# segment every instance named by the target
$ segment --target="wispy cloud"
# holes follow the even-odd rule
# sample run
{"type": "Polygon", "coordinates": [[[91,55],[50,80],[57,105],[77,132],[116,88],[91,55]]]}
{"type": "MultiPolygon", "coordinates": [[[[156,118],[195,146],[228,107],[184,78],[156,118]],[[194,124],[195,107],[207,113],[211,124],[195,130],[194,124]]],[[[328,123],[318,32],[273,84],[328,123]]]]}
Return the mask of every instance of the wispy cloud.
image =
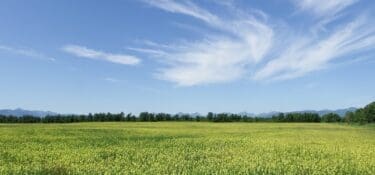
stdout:
{"type": "Polygon", "coordinates": [[[306,11],[308,11],[319,17],[328,16],[333,16],[335,15],[349,6],[357,2],[359,0],[292,0],[299,9],[306,11]]]}
{"type": "Polygon", "coordinates": [[[182,86],[191,86],[201,84],[216,83],[232,81],[242,77],[247,72],[246,68],[249,64],[256,63],[262,60],[272,45],[273,35],[273,30],[266,22],[259,19],[250,14],[240,13],[240,9],[234,9],[239,13],[230,14],[230,16],[220,17],[198,6],[190,1],[155,0],[145,1],[153,6],[168,12],[183,14],[196,18],[207,24],[212,28],[222,31],[220,38],[209,33],[205,38],[201,40],[174,44],[172,48],[157,48],[164,49],[164,57],[167,63],[167,67],[161,68],[157,74],[158,78],[176,83],[182,86]]]}
{"type": "Polygon", "coordinates": [[[316,22],[312,25],[310,30],[314,33],[316,33],[320,31],[326,31],[326,25],[336,20],[344,17],[345,16],[342,12],[347,8],[352,5],[358,2],[358,0],[327,0],[329,1],[323,0],[291,0],[298,9],[300,11],[309,13],[313,15],[316,22]]]}
{"type": "Polygon", "coordinates": [[[42,53],[29,48],[18,48],[2,45],[0,45],[0,51],[6,52],[14,54],[21,55],[34,58],[40,59],[42,60],[55,61],[56,59],[52,57],[49,57],[42,53]]]}
{"type": "MultiPolygon", "coordinates": [[[[143,0],[148,4],[165,12],[186,15],[199,20],[207,25],[201,27],[210,27],[221,34],[207,32],[203,38],[199,40],[187,41],[170,44],[160,44],[149,41],[144,42],[144,47],[134,48],[127,48],[135,51],[145,53],[151,56],[163,58],[164,66],[158,69],[156,77],[160,79],[169,81],[181,86],[191,86],[203,84],[228,82],[248,77],[256,81],[268,81],[292,79],[303,76],[311,72],[326,68],[335,60],[339,58],[351,56],[365,52],[374,48],[375,44],[375,25],[370,19],[357,14],[348,19],[342,20],[344,12],[350,6],[358,2],[358,0],[332,0],[328,1],[318,0],[291,0],[298,9],[312,14],[312,24],[308,24],[301,32],[287,21],[275,18],[258,9],[244,10],[234,5],[231,0],[224,3],[215,3],[222,8],[220,13],[214,13],[199,6],[190,0],[143,0]],[[340,19],[340,22],[327,28],[324,26],[340,19]]],[[[195,24],[195,28],[200,26],[195,24]]]]}
{"type": "Polygon", "coordinates": [[[206,10],[199,7],[190,1],[179,1],[179,2],[172,0],[143,0],[147,3],[155,7],[157,7],[164,10],[169,12],[182,14],[191,16],[199,19],[204,21],[208,23],[214,24],[218,22],[219,18],[206,10]]]}
{"type": "Polygon", "coordinates": [[[150,54],[156,57],[164,56],[168,54],[164,51],[159,49],[151,49],[141,48],[127,47],[126,49],[134,51],[143,53],[150,54]]]}
{"type": "Polygon", "coordinates": [[[290,79],[302,76],[310,72],[325,68],[333,60],[346,55],[351,56],[356,53],[375,48],[375,38],[374,34],[375,30],[373,23],[369,23],[365,18],[359,18],[354,21],[344,26],[340,26],[335,30],[326,38],[319,38],[315,39],[298,37],[291,43],[289,45],[278,57],[269,61],[266,65],[256,72],[253,78],[257,80],[262,80],[266,79],[271,80],[281,80],[290,79]]]}
{"type": "Polygon", "coordinates": [[[140,59],[134,56],[122,54],[114,54],[96,50],[90,49],[84,46],[74,45],[67,45],[62,48],[62,50],[66,52],[74,55],[78,57],[86,58],[103,60],[115,63],[127,65],[135,65],[139,63],[140,63],[140,59]]]}

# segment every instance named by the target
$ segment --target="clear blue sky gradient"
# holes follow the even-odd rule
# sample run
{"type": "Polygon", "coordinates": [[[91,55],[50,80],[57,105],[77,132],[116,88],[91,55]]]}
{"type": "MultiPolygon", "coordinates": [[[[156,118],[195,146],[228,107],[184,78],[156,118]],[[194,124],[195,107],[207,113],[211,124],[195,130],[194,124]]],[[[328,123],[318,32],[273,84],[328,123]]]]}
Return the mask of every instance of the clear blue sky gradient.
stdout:
{"type": "MultiPolygon", "coordinates": [[[[233,0],[222,3],[212,0],[197,1],[99,0],[70,0],[58,1],[36,0],[1,0],[0,8],[0,108],[20,108],[47,110],[64,113],[115,112],[137,113],[142,111],[161,112],[248,112],[290,111],[308,109],[333,109],[351,107],[359,107],[375,100],[375,25],[371,21],[375,16],[375,1],[369,0],[354,1],[349,5],[340,0],[327,11],[322,6],[311,4],[300,4],[296,1],[279,0],[261,1],[233,0]],[[254,61],[246,55],[237,62],[228,65],[212,66],[217,64],[216,59],[204,60],[205,69],[213,70],[206,75],[206,70],[200,70],[200,65],[189,67],[191,60],[201,60],[207,57],[189,57],[195,48],[194,43],[201,44],[198,50],[210,56],[212,49],[206,49],[205,41],[225,36],[234,45],[242,40],[231,36],[237,34],[226,30],[225,25],[202,19],[208,16],[207,12],[229,23],[237,19],[259,20],[273,31],[272,44],[259,62],[254,61]],[[328,55],[326,60],[318,64],[310,63],[315,67],[308,71],[310,62],[299,62],[306,57],[305,51],[293,51],[291,63],[286,59],[276,63],[286,66],[279,72],[275,71],[279,65],[267,67],[272,61],[282,57],[289,44],[307,40],[319,42],[331,37],[357,19],[364,21],[362,25],[352,31],[353,36],[364,34],[362,38],[345,38],[352,42],[349,51],[334,57],[323,51],[312,60],[328,55]],[[103,54],[90,58],[72,53],[63,48],[70,45],[78,46],[102,53],[132,56],[140,60],[139,64],[121,64],[106,60],[103,54]],[[167,55],[157,55],[151,52],[139,51],[150,47],[167,55]],[[291,77],[278,79],[277,76],[286,72],[293,74],[291,77]],[[266,70],[274,73],[267,77],[266,70]],[[195,73],[189,77],[190,69],[195,73]],[[226,74],[230,77],[221,80],[226,74]],[[178,56],[186,60],[180,61],[178,56]]],[[[222,62],[238,57],[237,53],[232,56],[224,47],[223,56],[219,55],[222,62]]],[[[319,45],[305,50],[313,56],[319,45]]],[[[258,37],[250,32],[248,38],[258,37]]],[[[246,30],[240,27],[235,29],[246,30]]]]}

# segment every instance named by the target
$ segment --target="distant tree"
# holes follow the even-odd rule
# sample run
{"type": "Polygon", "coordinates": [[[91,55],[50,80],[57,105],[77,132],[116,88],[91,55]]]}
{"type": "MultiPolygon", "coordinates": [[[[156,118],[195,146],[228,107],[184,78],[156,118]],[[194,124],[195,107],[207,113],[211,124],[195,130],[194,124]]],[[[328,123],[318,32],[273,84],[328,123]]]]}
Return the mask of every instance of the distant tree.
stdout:
{"type": "Polygon", "coordinates": [[[368,122],[367,117],[365,113],[364,109],[359,109],[355,111],[354,114],[354,122],[358,122],[357,123],[363,124],[368,122]]]}
{"type": "Polygon", "coordinates": [[[132,121],[132,114],[130,113],[126,115],[125,120],[126,121],[132,121]]]}
{"type": "Polygon", "coordinates": [[[166,121],[167,119],[167,114],[163,113],[160,113],[156,114],[155,118],[156,116],[156,121],[166,121]]]}
{"type": "Polygon", "coordinates": [[[276,115],[274,115],[272,116],[272,120],[275,122],[285,122],[285,120],[284,113],[280,113],[276,115]]]}
{"type": "Polygon", "coordinates": [[[172,118],[174,118],[171,120],[178,121],[180,120],[180,118],[178,114],[175,114],[175,116],[174,114],[172,118]]]}
{"type": "Polygon", "coordinates": [[[122,113],[117,114],[115,118],[116,118],[116,121],[124,121],[125,120],[125,116],[124,112],[120,112],[122,113]]]}
{"type": "Polygon", "coordinates": [[[99,113],[84,115],[72,115],[74,114],[64,115],[59,114],[53,115],[49,115],[42,117],[27,115],[19,117],[10,115],[10,116],[0,114],[0,123],[37,123],[41,122],[46,123],[64,123],[79,122],[96,121],[100,122],[111,121],[182,121],[202,121],[225,122],[271,122],[269,121],[278,122],[335,122],[344,121],[350,123],[360,123],[362,124],[375,122],[375,101],[362,108],[358,109],[355,111],[346,113],[343,119],[336,114],[332,113],[326,114],[321,117],[316,113],[280,113],[269,118],[261,117],[255,117],[242,116],[238,114],[228,113],[223,113],[215,114],[210,112],[205,116],[193,116],[189,114],[177,114],[173,115],[166,113],[157,113],[141,112],[138,118],[130,113],[125,116],[124,112],[118,113],[99,113]]]}
{"type": "Polygon", "coordinates": [[[93,121],[93,115],[90,113],[89,112],[87,119],[89,121],[93,121]]]}
{"type": "Polygon", "coordinates": [[[148,112],[141,112],[139,115],[140,122],[141,121],[149,121],[149,116],[148,112]]]}
{"type": "Polygon", "coordinates": [[[207,115],[207,119],[210,121],[212,121],[214,116],[215,115],[211,112],[210,111],[207,115]]]}
{"type": "Polygon", "coordinates": [[[358,123],[362,124],[375,122],[375,102],[373,102],[363,107],[365,108],[360,108],[353,112],[347,112],[344,118],[344,121],[350,123],[358,123]]]}
{"type": "Polygon", "coordinates": [[[131,121],[136,121],[137,119],[135,115],[132,115],[131,117],[131,121]]]}
{"type": "Polygon", "coordinates": [[[36,123],[41,122],[41,118],[40,117],[36,117],[31,115],[25,115],[23,116],[18,118],[18,122],[25,123],[36,123]]]}
{"type": "Polygon", "coordinates": [[[172,118],[171,114],[166,114],[165,118],[167,122],[168,121],[171,121],[172,119],[172,118]]]}
{"type": "Polygon", "coordinates": [[[150,121],[151,121],[155,122],[156,120],[155,114],[153,113],[149,113],[149,118],[148,116],[149,120],[150,121]]]}
{"type": "Polygon", "coordinates": [[[199,115],[195,117],[195,120],[198,122],[202,121],[201,120],[201,115],[200,117],[199,115]]]}
{"type": "Polygon", "coordinates": [[[344,117],[344,121],[348,123],[350,123],[354,122],[354,117],[355,119],[354,112],[350,112],[352,111],[348,112],[347,112],[344,117]]]}
{"type": "Polygon", "coordinates": [[[375,122],[375,102],[373,102],[369,104],[364,107],[363,112],[365,116],[368,123],[375,122]]]}
{"type": "Polygon", "coordinates": [[[341,117],[337,114],[335,113],[329,113],[324,115],[323,115],[321,120],[324,122],[339,122],[341,121],[341,117]]]}
{"type": "Polygon", "coordinates": [[[182,115],[181,116],[182,120],[185,121],[191,121],[194,119],[188,114],[184,114],[182,115]]]}

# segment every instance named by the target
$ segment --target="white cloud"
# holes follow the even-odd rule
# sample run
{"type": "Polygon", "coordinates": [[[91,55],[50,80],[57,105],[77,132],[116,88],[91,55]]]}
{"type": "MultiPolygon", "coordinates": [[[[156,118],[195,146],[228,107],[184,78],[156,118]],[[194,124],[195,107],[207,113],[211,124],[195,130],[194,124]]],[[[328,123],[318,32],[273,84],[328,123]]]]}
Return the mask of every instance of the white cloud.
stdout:
{"type": "Polygon", "coordinates": [[[359,18],[343,27],[338,27],[332,34],[325,38],[312,39],[308,38],[304,39],[298,38],[292,41],[294,42],[280,54],[279,57],[270,61],[262,68],[256,72],[253,78],[256,80],[265,80],[263,79],[279,80],[290,79],[302,76],[310,72],[324,68],[334,59],[339,58],[345,55],[349,55],[375,48],[375,37],[374,35],[375,29],[371,23],[370,24],[363,18],[359,18]]]}
{"type": "Polygon", "coordinates": [[[141,48],[127,47],[128,50],[130,50],[143,53],[150,54],[156,57],[164,56],[168,54],[166,52],[159,49],[158,50],[152,49],[141,48]]]}
{"type": "Polygon", "coordinates": [[[34,58],[45,60],[51,61],[55,61],[57,59],[50,57],[49,57],[45,55],[42,53],[36,51],[32,49],[27,48],[16,48],[3,45],[0,45],[0,51],[3,51],[8,52],[14,54],[21,55],[34,58]]]}
{"type": "Polygon", "coordinates": [[[345,18],[345,13],[343,13],[344,10],[350,6],[358,2],[358,0],[292,0],[292,1],[297,8],[301,11],[303,11],[307,12],[311,14],[315,17],[314,20],[317,20],[314,25],[310,27],[310,31],[311,31],[316,34],[319,32],[324,31],[322,32],[327,32],[327,30],[326,26],[331,23],[341,18],[345,18]]]}
{"type": "MultiPolygon", "coordinates": [[[[184,14],[201,20],[213,28],[222,31],[221,37],[216,37],[209,34],[202,40],[175,44],[174,46],[168,48],[164,47],[159,47],[155,44],[152,45],[158,49],[154,50],[159,52],[159,49],[165,49],[164,54],[168,66],[162,69],[157,73],[157,77],[161,79],[170,81],[182,86],[191,86],[201,84],[216,83],[232,81],[242,77],[247,71],[246,66],[256,63],[262,60],[272,45],[273,35],[273,29],[263,21],[256,19],[253,15],[239,13],[240,11],[227,19],[221,18],[200,7],[189,1],[156,0],[146,1],[151,5],[169,12],[184,14]]],[[[257,11],[258,15],[261,12],[257,11]]]]}
{"type": "Polygon", "coordinates": [[[199,84],[203,84],[223,82],[231,81],[240,78],[245,72],[244,66],[251,60],[247,60],[248,50],[241,45],[230,40],[220,39],[214,41],[201,42],[195,44],[191,43],[187,49],[181,49],[170,54],[167,58],[169,61],[169,67],[161,69],[159,73],[157,74],[159,78],[177,83],[178,85],[185,86],[190,86],[199,84]]]}
{"type": "Polygon", "coordinates": [[[327,16],[332,16],[358,1],[359,0],[293,0],[297,7],[302,10],[309,11],[315,15],[320,16],[318,17],[327,16]]]}
{"type": "Polygon", "coordinates": [[[181,86],[190,86],[213,83],[223,83],[249,77],[257,81],[267,81],[291,79],[303,76],[311,72],[328,67],[332,61],[339,58],[346,57],[367,51],[375,47],[375,24],[366,18],[360,17],[352,21],[348,20],[342,20],[343,11],[358,0],[292,0],[300,10],[312,13],[315,17],[312,24],[307,24],[302,33],[288,22],[269,16],[261,10],[251,10],[244,11],[237,7],[231,2],[222,4],[220,13],[215,14],[198,6],[191,1],[187,0],[176,1],[172,0],[145,0],[149,5],[168,12],[182,14],[195,18],[204,22],[213,29],[220,32],[220,37],[209,32],[200,40],[168,44],[160,44],[145,40],[143,48],[132,48],[132,50],[148,54],[155,57],[161,57],[165,66],[159,69],[156,75],[159,79],[167,80],[181,86]],[[326,29],[324,26],[340,19],[340,25],[335,24],[326,29]]]}
{"type": "Polygon", "coordinates": [[[173,0],[145,0],[145,2],[151,5],[159,8],[169,12],[182,14],[191,16],[212,24],[217,23],[218,19],[218,17],[203,9],[197,6],[193,3],[189,1],[181,1],[177,2],[173,0]]]}
{"type": "Polygon", "coordinates": [[[121,54],[116,54],[108,53],[87,48],[83,46],[75,45],[67,45],[62,48],[62,50],[66,52],[74,55],[78,57],[88,58],[95,59],[99,59],[115,63],[127,65],[135,65],[139,63],[140,63],[140,59],[134,56],[121,54]]]}

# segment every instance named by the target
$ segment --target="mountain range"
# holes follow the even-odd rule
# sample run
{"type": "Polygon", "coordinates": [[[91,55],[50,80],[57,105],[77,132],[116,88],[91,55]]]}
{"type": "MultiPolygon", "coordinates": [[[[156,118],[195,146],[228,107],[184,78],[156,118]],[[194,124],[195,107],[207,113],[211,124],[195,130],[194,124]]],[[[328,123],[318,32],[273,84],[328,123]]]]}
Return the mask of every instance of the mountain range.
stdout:
{"type": "MultiPolygon", "coordinates": [[[[49,115],[55,115],[59,113],[57,113],[49,111],[33,110],[27,110],[19,108],[15,109],[6,109],[0,110],[0,115],[11,115],[19,117],[21,116],[28,115],[43,117],[49,115]]],[[[284,112],[287,113],[317,113],[321,116],[330,113],[335,113],[343,117],[344,116],[346,112],[352,112],[356,110],[358,108],[351,107],[349,108],[340,109],[334,110],[327,110],[329,109],[323,110],[304,110],[298,111],[284,112]]],[[[278,111],[271,111],[273,112],[259,113],[257,114],[253,113],[243,112],[237,113],[243,116],[256,117],[254,116],[260,117],[264,117],[266,118],[271,117],[281,112],[278,111]]],[[[188,114],[194,117],[197,116],[202,115],[198,113],[177,113],[178,115],[187,114],[188,114]]]]}
{"type": "Polygon", "coordinates": [[[0,114],[3,115],[10,115],[20,117],[20,116],[29,115],[40,117],[43,117],[49,115],[56,115],[57,113],[49,111],[33,110],[27,110],[19,108],[15,109],[6,109],[0,110],[0,114]]]}
{"type": "MultiPolygon", "coordinates": [[[[283,112],[286,113],[316,113],[320,115],[321,116],[330,113],[335,113],[342,117],[348,112],[352,112],[358,109],[354,107],[350,107],[350,108],[339,109],[335,110],[323,109],[325,110],[305,110],[297,111],[283,112]]],[[[262,117],[273,117],[271,116],[276,115],[281,112],[275,111],[271,111],[273,112],[264,113],[260,113],[255,116],[262,117]]]]}

